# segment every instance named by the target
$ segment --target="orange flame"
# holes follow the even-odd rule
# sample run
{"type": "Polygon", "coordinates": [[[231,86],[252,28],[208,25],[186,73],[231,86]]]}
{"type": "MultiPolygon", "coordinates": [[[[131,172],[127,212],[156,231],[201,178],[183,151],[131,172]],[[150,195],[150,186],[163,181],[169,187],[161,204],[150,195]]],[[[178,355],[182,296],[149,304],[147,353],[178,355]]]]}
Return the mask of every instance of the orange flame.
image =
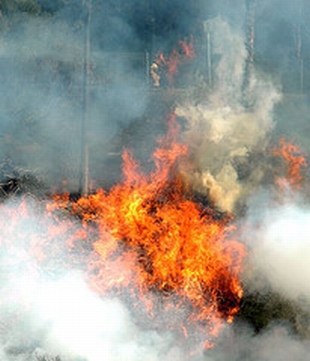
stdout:
{"type": "Polygon", "coordinates": [[[181,40],[178,45],[179,45],[179,49],[174,49],[170,55],[166,58],[163,53],[157,54],[155,62],[159,65],[165,67],[168,80],[169,84],[172,85],[175,77],[178,72],[179,66],[192,59],[196,56],[192,40],[188,43],[181,40]]]}
{"type": "Polygon", "coordinates": [[[123,154],[123,168],[124,180],[109,191],[99,190],[93,194],[75,201],[70,200],[68,195],[59,195],[46,205],[32,207],[30,198],[21,199],[11,206],[1,207],[0,227],[3,231],[0,246],[13,249],[19,248],[27,250],[25,256],[35,260],[36,277],[40,277],[40,272],[51,268],[85,267],[91,287],[102,295],[115,295],[134,306],[137,322],[148,327],[163,327],[176,333],[185,341],[196,335],[202,336],[206,347],[212,347],[213,341],[224,321],[231,322],[238,311],[242,290],[239,276],[245,251],[243,245],[234,239],[230,216],[223,216],[194,202],[180,176],[187,159],[187,147],[178,141],[179,125],[173,114],[168,121],[168,133],[158,141],[158,147],[153,154],[154,170],[148,174],[144,173],[128,149],[123,154]],[[161,321],[164,313],[165,322],[161,321]]]}
{"type": "Polygon", "coordinates": [[[178,124],[174,115],[169,120],[169,133],[159,141],[159,146],[154,153],[155,170],[149,174],[144,174],[130,152],[126,150],[123,156],[123,164],[124,181],[116,185],[108,192],[99,189],[95,194],[80,199],[72,205],[72,212],[83,217],[86,227],[96,226],[98,230],[93,246],[96,256],[92,258],[90,267],[92,287],[102,294],[112,292],[120,296],[125,293],[140,309],[145,308],[144,315],[156,322],[156,303],[152,295],[156,294],[161,300],[164,312],[170,313],[174,311],[188,309],[183,325],[175,325],[186,338],[195,323],[204,332],[207,339],[217,334],[223,320],[231,322],[238,310],[238,306],[242,293],[239,277],[244,251],[244,246],[231,237],[234,227],[228,224],[232,218],[224,217],[218,220],[212,213],[207,214],[202,207],[188,198],[182,182],[177,176],[181,161],[186,159],[187,147],[177,142],[178,124]]]}
{"type": "Polygon", "coordinates": [[[279,142],[279,147],[273,150],[273,155],[281,157],[285,162],[286,168],[286,172],[285,179],[278,179],[277,183],[282,187],[287,181],[291,188],[299,189],[303,180],[302,169],[305,169],[307,166],[307,162],[305,157],[300,150],[298,146],[288,142],[282,137],[279,142]]]}

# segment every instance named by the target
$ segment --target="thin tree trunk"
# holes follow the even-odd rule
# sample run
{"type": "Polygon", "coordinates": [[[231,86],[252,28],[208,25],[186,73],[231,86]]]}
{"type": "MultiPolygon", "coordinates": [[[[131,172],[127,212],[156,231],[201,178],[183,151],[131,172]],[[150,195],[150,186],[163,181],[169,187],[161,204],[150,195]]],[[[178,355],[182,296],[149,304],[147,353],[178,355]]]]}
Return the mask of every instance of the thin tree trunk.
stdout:
{"type": "Polygon", "coordinates": [[[250,93],[249,95],[251,78],[253,71],[254,66],[255,46],[255,16],[256,0],[246,0],[246,41],[245,45],[247,53],[247,56],[245,62],[244,78],[243,87],[243,95],[246,106],[250,106],[250,93]]]}
{"type": "Polygon", "coordinates": [[[247,12],[246,29],[247,27],[246,34],[246,38],[247,36],[246,42],[247,54],[248,52],[247,60],[248,64],[252,66],[254,62],[254,57],[255,49],[254,45],[255,41],[255,14],[256,0],[247,0],[247,12]]]}
{"type": "Polygon", "coordinates": [[[206,70],[205,74],[207,83],[210,89],[211,89],[213,84],[212,69],[212,56],[211,35],[211,25],[210,20],[206,20],[203,24],[204,44],[204,51],[206,59],[206,70]]]}
{"type": "Polygon", "coordinates": [[[299,70],[300,78],[299,76],[300,82],[300,92],[303,93],[304,89],[304,67],[302,50],[303,46],[302,37],[302,20],[303,6],[303,2],[300,0],[299,3],[298,21],[297,28],[297,42],[296,53],[299,64],[299,70]]]}
{"type": "Polygon", "coordinates": [[[92,0],[83,0],[83,4],[86,10],[86,15],[84,27],[84,58],[83,81],[83,114],[81,130],[81,146],[82,150],[81,169],[80,192],[82,196],[87,196],[89,192],[89,146],[88,131],[90,119],[90,95],[89,82],[91,70],[90,50],[91,44],[91,39],[90,28],[91,22],[92,4],[92,0]]]}
{"type": "Polygon", "coordinates": [[[210,90],[212,87],[212,82],[213,84],[212,77],[212,68],[211,51],[211,34],[209,29],[208,28],[207,35],[207,61],[208,79],[208,83],[210,90]]]}

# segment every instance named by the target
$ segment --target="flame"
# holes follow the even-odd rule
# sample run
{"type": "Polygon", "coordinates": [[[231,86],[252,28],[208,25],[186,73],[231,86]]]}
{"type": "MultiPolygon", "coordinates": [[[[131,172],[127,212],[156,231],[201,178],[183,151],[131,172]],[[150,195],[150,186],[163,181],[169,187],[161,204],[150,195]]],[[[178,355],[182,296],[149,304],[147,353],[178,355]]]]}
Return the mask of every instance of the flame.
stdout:
{"type": "Polygon", "coordinates": [[[157,54],[155,61],[156,64],[165,68],[165,71],[169,84],[172,85],[174,81],[174,78],[178,72],[179,67],[183,64],[192,59],[196,56],[192,40],[188,43],[184,41],[180,40],[178,44],[178,49],[174,49],[171,54],[166,58],[163,53],[157,54]]]}
{"type": "Polygon", "coordinates": [[[177,334],[181,339],[189,340],[196,335],[203,338],[205,347],[212,347],[214,339],[225,322],[231,322],[238,311],[242,292],[240,273],[245,250],[243,245],[234,238],[235,230],[230,215],[221,215],[211,207],[207,208],[193,201],[189,187],[183,179],[182,172],[189,167],[187,145],[178,142],[179,128],[176,116],[172,115],[169,120],[167,134],[158,140],[158,146],[153,155],[154,169],[148,174],[144,173],[130,150],[125,150],[123,156],[123,180],[108,191],[100,189],[93,194],[74,201],[67,195],[56,195],[52,201],[40,203],[40,210],[30,197],[19,198],[10,204],[0,205],[2,234],[0,246],[11,250],[13,264],[15,259],[21,272],[29,265],[34,278],[39,282],[42,272],[57,271],[57,266],[63,271],[77,267],[83,270],[91,288],[101,295],[118,297],[132,308],[139,325],[145,327],[164,328],[177,334]],[[16,257],[18,248],[20,256],[16,257]]]}
{"type": "MultiPolygon", "coordinates": [[[[189,192],[179,176],[187,155],[187,146],[177,142],[179,127],[174,114],[168,121],[169,129],[167,135],[159,140],[159,145],[153,155],[155,170],[145,175],[130,151],[125,149],[123,156],[123,168],[124,180],[109,191],[100,190],[71,204],[71,212],[83,219],[84,228],[89,233],[91,229],[95,229],[93,245],[94,254],[89,265],[91,287],[101,294],[111,293],[131,299],[137,310],[156,324],[157,318],[158,297],[165,313],[181,312],[184,319],[181,326],[170,319],[166,328],[179,328],[180,333],[186,338],[193,327],[205,333],[206,347],[212,345],[208,340],[217,334],[224,320],[231,322],[238,311],[238,306],[242,293],[242,289],[239,276],[245,251],[243,245],[234,239],[232,235],[234,228],[231,224],[232,217],[218,217],[212,211],[206,212],[204,208],[190,199],[189,192]]],[[[66,200],[58,200],[61,207],[65,206],[66,200]]]]}
{"type": "Polygon", "coordinates": [[[272,155],[280,157],[285,161],[286,174],[284,178],[280,178],[276,181],[282,189],[286,182],[291,188],[296,189],[300,188],[303,180],[302,171],[304,169],[307,167],[307,162],[305,157],[302,153],[299,147],[287,141],[284,137],[279,140],[279,146],[273,150],[272,155]]]}

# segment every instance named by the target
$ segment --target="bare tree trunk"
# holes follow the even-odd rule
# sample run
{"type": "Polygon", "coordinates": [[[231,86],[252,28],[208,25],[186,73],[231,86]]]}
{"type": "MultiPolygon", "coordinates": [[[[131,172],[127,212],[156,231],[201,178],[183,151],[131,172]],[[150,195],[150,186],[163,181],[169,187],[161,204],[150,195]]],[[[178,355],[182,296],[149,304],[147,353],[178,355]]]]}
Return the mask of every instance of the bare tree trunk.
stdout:
{"type": "Polygon", "coordinates": [[[207,20],[203,23],[204,35],[206,38],[204,46],[205,46],[206,58],[206,66],[207,64],[206,75],[207,83],[210,89],[211,89],[213,84],[212,73],[212,58],[211,39],[211,22],[207,20]]]}
{"type": "Polygon", "coordinates": [[[243,95],[245,102],[245,106],[250,106],[250,101],[249,99],[250,95],[248,94],[250,85],[251,78],[253,71],[254,66],[255,46],[255,16],[256,0],[245,0],[246,4],[246,41],[245,45],[247,52],[247,56],[245,62],[244,78],[243,87],[243,95]]]}
{"type": "Polygon", "coordinates": [[[212,68],[211,51],[211,36],[210,29],[208,29],[207,34],[207,61],[208,79],[208,83],[210,90],[212,87],[212,82],[213,84],[212,77],[212,68]]]}
{"type": "Polygon", "coordinates": [[[80,194],[87,197],[89,190],[89,146],[88,131],[90,119],[90,95],[89,82],[91,71],[90,49],[91,45],[91,39],[90,28],[91,22],[92,4],[92,0],[83,0],[83,4],[86,10],[86,15],[84,27],[84,57],[83,80],[83,114],[81,130],[81,146],[82,150],[80,188],[80,194]]]}
{"type": "Polygon", "coordinates": [[[247,60],[249,65],[253,66],[254,60],[254,55],[255,49],[254,45],[255,39],[255,14],[256,0],[247,0],[247,14],[246,25],[247,29],[246,34],[246,46],[248,54],[247,60]]]}
{"type": "Polygon", "coordinates": [[[303,2],[300,0],[299,2],[298,17],[298,21],[297,28],[296,33],[297,31],[297,36],[296,53],[299,65],[299,72],[300,76],[299,78],[300,92],[303,93],[304,89],[304,66],[302,52],[303,45],[302,36],[302,20],[303,6],[303,2]]]}

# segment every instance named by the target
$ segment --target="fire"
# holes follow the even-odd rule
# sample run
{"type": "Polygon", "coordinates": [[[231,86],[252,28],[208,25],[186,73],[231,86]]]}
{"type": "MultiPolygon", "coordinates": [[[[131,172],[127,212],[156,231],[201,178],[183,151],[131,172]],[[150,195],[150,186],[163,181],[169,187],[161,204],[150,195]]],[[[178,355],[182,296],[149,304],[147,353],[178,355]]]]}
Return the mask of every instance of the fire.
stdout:
{"type": "Polygon", "coordinates": [[[155,64],[164,68],[169,84],[172,85],[175,77],[178,72],[179,66],[191,60],[195,57],[195,52],[192,39],[189,43],[184,41],[180,40],[178,44],[178,49],[174,49],[171,54],[166,58],[163,53],[158,53],[155,60],[155,64]]]}
{"type": "Polygon", "coordinates": [[[27,267],[34,278],[39,282],[42,273],[56,272],[77,268],[83,270],[91,288],[103,296],[117,297],[130,306],[140,327],[166,329],[178,335],[178,339],[189,340],[195,337],[203,338],[206,347],[210,347],[220,328],[226,322],[231,322],[238,311],[242,292],[240,277],[242,263],[245,253],[244,246],[234,238],[235,231],[231,216],[220,214],[213,209],[194,202],[190,188],[183,179],[182,172],[189,167],[187,146],[178,141],[179,125],[173,114],[168,121],[168,133],[158,141],[158,146],[153,155],[154,170],[148,174],[144,173],[130,150],[125,150],[123,156],[123,180],[108,191],[100,189],[93,194],[74,201],[67,195],[56,195],[52,201],[40,202],[40,210],[31,197],[17,198],[10,204],[0,205],[2,235],[0,249],[11,249],[10,254],[18,251],[19,257],[12,255],[12,262],[16,259],[18,269],[24,272],[27,267]]]}
{"type": "MultiPolygon", "coordinates": [[[[58,214],[47,212],[44,201],[40,206],[40,211],[38,212],[38,206],[34,199],[30,197],[24,197],[20,199],[14,199],[10,202],[0,206],[0,210],[1,214],[0,219],[1,239],[0,246],[2,250],[6,249],[10,252],[17,252],[21,258],[15,258],[20,262],[26,263],[31,259],[33,260],[32,265],[38,272],[42,264],[47,269],[50,263],[56,263],[59,265],[65,253],[67,253],[67,247],[66,243],[59,242],[59,240],[69,240],[74,226],[74,222],[69,222],[58,214]]],[[[14,254],[12,260],[14,263],[14,254]]]]}
{"type": "Polygon", "coordinates": [[[299,189],[301,185],[303,178],[302,174],[302,170],[307,167],[307,162],[305,157],[302,153],[298,146],[288,142],[282,137],[279,142],[279,147],[273,150],[273,155],[280,157],[284,160],[286,169],[285,181],[282,179],[278,179],[278,184],[282,187],[286,181],[292,188],[299,189]]]}
{"type": "MultiPolygon", "coordinates": [[[[159,140],[159,145],[153,154],[155,170],[145,175],[130,151],[126,150],[123,155],[123,168],[124,180],[109,191],[99,190],[96,193],[70,204],[70,212],[82,218],[87,233],[93,232],[93,251],[89,267],[91,286],[102,295],[111,293],[121,297],[129,298],[135,305],[137,311],[156,324],[157,318],[158,299],[160,299],[162,310],[168,314],[181,312],[183,316],[182,324],[175,325],[170,318],[167,327],[178,329],[187,338],[190,329],[196,328],[203,332],[207,341],[215,335],[224,321],[231,322],[238,311],[238,305],[243,292],[239,276],[245,251],[243,245],[233,238],[234,227],[230,225],[231,217],[217,217],[215,212],[206,209],[192,200],[187,188],[178,175],[181,171],[187,155],[187,146],[177,142],[178,124],[174,115],[169,120],[169,130],[166,136],[159,140]]],[[[64,207],[67,202],[61,199],[59,205],[64,207]]]]}

